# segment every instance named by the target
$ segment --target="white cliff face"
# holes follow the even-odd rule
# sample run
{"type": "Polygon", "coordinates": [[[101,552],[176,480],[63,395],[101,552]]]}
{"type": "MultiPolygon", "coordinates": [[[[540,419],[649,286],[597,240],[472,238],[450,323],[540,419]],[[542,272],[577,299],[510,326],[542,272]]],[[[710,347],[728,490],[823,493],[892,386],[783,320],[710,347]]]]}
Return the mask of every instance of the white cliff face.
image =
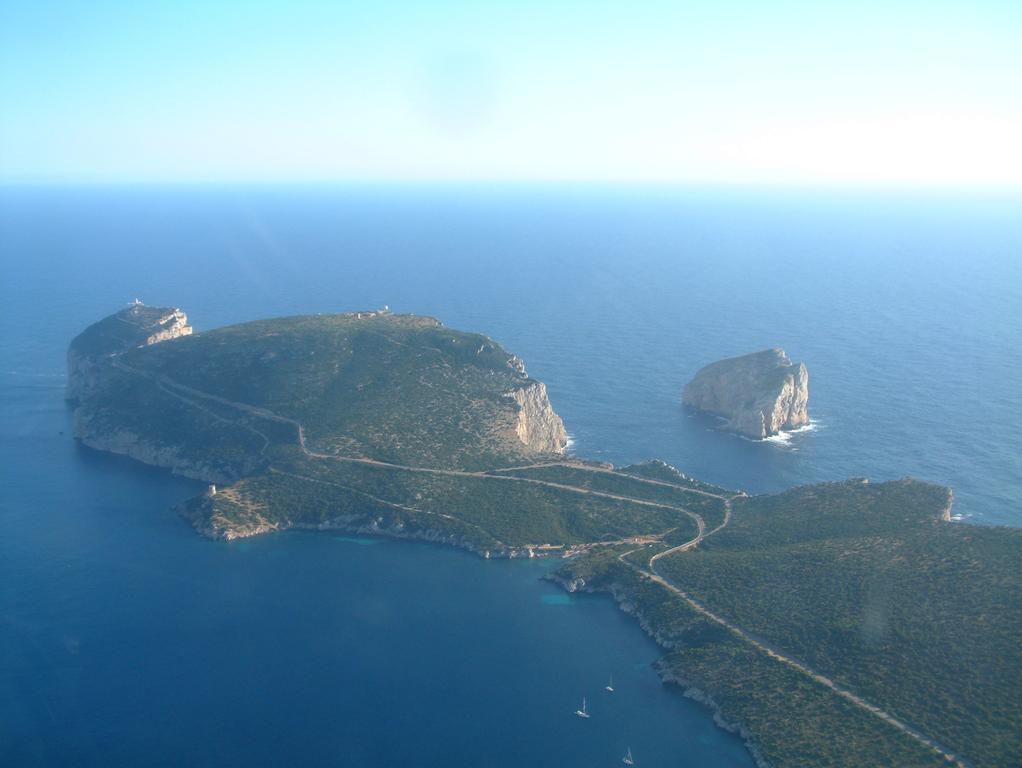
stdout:
{"type": "Polygon", "coordinates": [[[175,308],[163,312],[154,324],[147,327],[154,331],[145,339],[145,345],[150,345],[182,336],[192,335],[193,328],[188,324],[186,315],[182,310],[175,308]]]}
{"type": "Polygon", "coordinates": [[[97,378],[105,360],[136,347],[151,345],[182,336],[190,335],[193,331],[184,312],[176,308],[157,308],[134,304],[93,325],[73,340],[67,353],[68,377],[66,396],[68,400],[79,401],[95,387],[97,378]]]}
{"type": "Polygon", "coordinates": [[[193,333],[184,312],[175,308],[156,308],[134,304],[91,326],[71,342],[67,356],[68,368],[67,397],[74,405],[74,434],[83,444],[93,448],[131,457],[144,463],[167,468],[178,474],[207,481],[226,482],[233,480],[249,467],[222,467],[185,457],[177,447],[163,444],[153,437],[146,438],[125,429],[113,429],[97,420],[95,408],[90,405],[89,397],[102,389],[104,375],[109,369],[111,359],[134,348],[155,344],[193,333]]]}
{"type": "Polygon", "coordinates": [[[804,363],[793,364],[782,349],[771,349],[761,352],[715,362],[701,369],[683,391],[683,402],[687,405],[727,418],[727,429],[758,439],[809,424],[808,407],[808,373],[804,363]]]}
{"type": "Polygon", "coordinates": [[[563,453],[567,445],[567,435],[562,421],[550,404],[545,384],[534,381],[521,388],[515,389],[507,394],[519,405],[515,429],[519,440],[532,451],[543,453],[563,453]]]}

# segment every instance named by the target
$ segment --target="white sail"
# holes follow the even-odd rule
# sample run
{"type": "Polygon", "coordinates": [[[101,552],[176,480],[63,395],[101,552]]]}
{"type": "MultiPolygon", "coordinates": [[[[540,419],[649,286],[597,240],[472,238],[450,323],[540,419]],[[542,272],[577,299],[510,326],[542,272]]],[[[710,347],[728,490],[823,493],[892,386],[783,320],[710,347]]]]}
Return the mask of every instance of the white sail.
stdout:
{"type": "Polygon", "coordinates": [[[590,716],[587,710],[587,704],[586,699],[584,696],[582,700],[582,707],[574,713],[581,718],[589,718],[590,716]]]}

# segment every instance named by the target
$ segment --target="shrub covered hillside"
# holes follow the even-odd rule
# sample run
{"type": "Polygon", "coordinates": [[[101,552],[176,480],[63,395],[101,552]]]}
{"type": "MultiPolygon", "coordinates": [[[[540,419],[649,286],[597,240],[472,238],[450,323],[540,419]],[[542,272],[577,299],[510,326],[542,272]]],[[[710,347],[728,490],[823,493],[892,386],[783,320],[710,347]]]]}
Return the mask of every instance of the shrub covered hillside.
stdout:
{"type": "Polygon", "coordinates": [[[945,488],[908,480],[875,484],[854,481],[799,488],[778,495],[735,499],[732,523],[693,551],[663,558],[657,565],[659,572],[715,612],[930,735],[977,766],[1022,766],[1022,530],[956,524],[944,521],[951,495],[945,488]]]}

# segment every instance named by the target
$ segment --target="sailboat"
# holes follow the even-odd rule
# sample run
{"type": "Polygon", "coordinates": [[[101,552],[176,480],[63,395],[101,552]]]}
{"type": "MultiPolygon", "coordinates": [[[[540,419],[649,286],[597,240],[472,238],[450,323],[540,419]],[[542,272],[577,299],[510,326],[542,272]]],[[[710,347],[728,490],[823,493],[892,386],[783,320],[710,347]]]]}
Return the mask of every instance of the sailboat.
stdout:
{"type": "Polygon", "coordinates": [[[613,679],[611,675],[608,685],[605,686],[605,691],[613,693],[615,689],[614,690],[613,683],[613,679]]]}
{"type": "Polygon", "coordinates": [[[587,706],[585,697],[583,697],[581,709],[575,711],[575,713],[578,717],[586,719],[591,718],[587,710],[587,706]]]}
{"type": "Polygon", "coordinates": [[[627,750],[626,756],[622,760],[623,763],[630,766],[635,764],[635,762],[631,752],[630,747],[627,750]]]}

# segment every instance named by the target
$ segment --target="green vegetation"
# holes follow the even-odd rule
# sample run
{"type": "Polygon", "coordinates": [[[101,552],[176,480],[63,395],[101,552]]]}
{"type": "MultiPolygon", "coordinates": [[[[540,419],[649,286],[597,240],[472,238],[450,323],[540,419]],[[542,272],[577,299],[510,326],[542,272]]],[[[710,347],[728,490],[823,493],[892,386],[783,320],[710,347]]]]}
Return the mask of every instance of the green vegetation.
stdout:
{"type": "MultiPolygon", "coordinates": [[[[216,495],[193,501],[185,511],[201,532],[230,538],[292,527],[348,528],[443,539],[480,551],[511,553],[530,548],[603,545],[639,537],[685,542],[699,533],[694,513],[707,515],[712,525],[724,513],[721,499],[693,491],[680,475],[672,479],[687,487],[646,481],[583,464],[513,472],[486,472],[496,466],[560,460],[525,444],[516,432],[521,408],[507,393],[537,385],[525,376],[521,362],[484,336],[452,330],[430,318],[372,313],[295,317],[246,323],[147,346],[120,340],[109,352],[90,344],[99,382],[79,409],[93,434],[131,434],[160,449],[168,449],[195,474],[229,483],[216,495]]],[[[118,329],[171,311],[134,309],[103,320],[80,337],[105,339],[107,326],[118,329]]]]}
{"type": "MultiPolygon", "coordinates": [[[[1017,641],[1022,633],[1022,531],[953,524],[944,519],[950,496],[945,488],[908,480],[876,484],[852,481],[799,488],[779,495],[734,499],[731,523],[692,550],[665,556],[656,562],[656,571],[717,616],[893,715],[975,766],[1022,765],[1022,652],[1017,641]]],[[[623,563],[612,553],[601,553],[569,562],[558,574],[567,581],[582,577],[590,589],[611,591],[631,604],[668,652],[661,664],[665,676],[706,692],[727,721],[740,723],[769,763],[777,766],[947,765],[944,759],[920,743],[694,610],[683,598],[647,577],[649,557],[665,548],[662,544],[632,552],[623,563]]]]}
{"type": "Polygon", "coordinates": [[[237,477],[255,470],[264,463],[263,448],[267,441],[261,433],[284,439],[278,424],[255,420],[243,413],[192,397],[174,395],[168,388],[156,384],[150,379],[112,368],[105,376],[101,399],[89,398],[80,408],[87,416],[90,431],[98,435],[126,433],[151,437],[153,443],[173,450],[181,462],[203,467],[212,477],[220,479],[237,477]]]}
{"type": "Polygon", "coordinates": [[[803,675],[779,663],[692,610],[687,603],[634,568],[621,563],[612,552],[600,552],[568,562],[557,574],[562,580],[584,579],[589,590],[613,591],[618,600],[629,604],[649,631],[668,651],[658,664],[663,678],[671,680],[718,710],[723,721],[741,727],[743,735],[750,740],[758,753],[772,766],[818,766],[822,768],[850,768],[854,766],[898,766],[904,768],[948,766],[943,758],[870,714],[865,713],[803,675]]]}
{"type": "MultiPolygon", "coordinates": [[[[485,336],[449,330],[432,318],[371,313],[295,317],[246,323],[145,346],[145,329],[131,324],[170,310],[146,310],[112,316],[91,327],[73,342],[71,351],[97,381],[81,404],[82,415],[103,419],[97,427],[126,429],[198,461],[210,445],[220,441],[227,422],[235,426],[230,442],[246,455],[230,457],[233,477],[247,474],[262,461],[264,444],[293,445],[298,443],[297,423],[303,425],[307,448],[316,452],[365,457],[397,464],[467,469],[526,463],[545,450],[542,445],[526,445],[517,434],[521,410],[511,394],[540,386],[525,375],[520,361],[485,336]],[[250,434],[239,439],[238,428],[250,434]]],[[[560,421],[552,415],[554,433],[560,421]]]]}
{"type": "MultiPolygon", "coordinates": [[[[492,466],[524,459],[530,453],[513,437],[516,409],[506,393],[533,383],[514,367],[514,358],[485,336],[449,330],[429,317],[358,314],[292,317],[241,324],[124,353],[121,364],[150,376],[166,376],[181,385],[233,402],[250,405],[302,423],[310,450],[364,456],[393,463],[462,468],[492,466]]],[[[198,442],[206,441],[210,429],[199,427],[198,442]]],[[[287,439],[296,439],[292,429],[287,439]]]]}
{"type": "Polygon", "coordinates": [[[460,543],[478,551],[499,552],[543,545],[569,546],[589,543],[612,542],[644,532],[657,534],[669,530],[672,539],[690,540],[698,531],[691,517],[675,510],[507,477],[469,474],[448,474],[329,459],[309,459],[296,454],[286,461],[275,461],[268,472],[242,480],[207,501],[206,515],[224,530],[240,530],[257,519],[272,525],[282,513],[288,525],[308,527],[339,526],[370,528],[401,533],[428,530],[460,538],[460,543]]]}
{"type": "MultiPolygon", "coordinates": [[[[642,479],[617,471],[581,465],[568,466],[560,464],[501,471],[497,474],[537,479],[549,482],[591,489],[599,492],[617,495],[685,509],[702,516],[708,529],[718,526],[724,520],[724,500],[719,496],[705,493],[728,493],[720,489],[704,492],[702,488],[689,483],[679,486],[671,480],[662,480],[658,478],[642,479]]],[[[680,475],[676,475],[677,479],[684,481],[680,475]]]]}
{"type": "Polygon", "coordinates": [[[173,310],[146,306],[139,304],[109,316],[91,325],[72,341],[72,349],[81,355],[120,353],[146,343],[147,337],[165,330],[160,321],[166,319],[173,310]]]}
{"type": "Polygon", "coordinates": [[[729,495],[733,492],[718,486],[689,477],[675,468],[660,460],[651,460],[639,464],[631,465],[621,468],[620,472],[659,481],[720,495],[729,495]]]}
{"type": "Polygon", "coordinates": [[[486,337],[449,330],[434,319],[372,312],[258,321],[145,346],[146,329],[171,310],[132,309],[102,321],[79,338],[100,340],[74,352],[89,363],[97,382],[78,409],[88,438],[127,433],[156,451],[170,452],[168,464],[221,483],[220,493],[192,501],[183,511],[204,534],[231,538],[291,527],[333,527],[444,540],[482,552],[518,554],[530,549],[605,546],[626,539],[686,541],[698,534],[696,514],[705,514],[713,524],[722,514],[722,500],[696,492],[679,474],[676,485],[642,480],[583,464],[517,472],[494,472],[495,467],[542,465],[562,460],[520,437],[520,419],[528,417],[530,430],[560,428],[543,395],[531,405],[542,412],[525,414],[509,392],[539,386],[525,375],[521,362],[486,337]],[[131,343],[105,332],[134,327],[131,343]]]}
{"type": "Polygon", "coordinates": [[[1022,627],[1022,531],[950,524],[941,519],[949,499],[947,489],[912,481],[877,484],[840,483],[796,489],[780,495],[736,500],[732,524],[695,551],[660,561],[659,571],[718,613],[928,734],[977,765],[1002,766],[1022,763],[1022,652],[1019,645],[1022,627]]]}
{"type": "Polygon", "coordinates": [[[948,490],[916,481],[831,483],[764,497],[750,497],[690,478],[660,461],[619,468],[563,458],[556,451],[560,422],[518,360],[485,337],[453,331],[429,318],[372,313],[288,318],[250,323],[148,345],[172,311],[136,307],[100,322],[75,339],[71,351],[77,435],[85,442],[222,484],[218,491],[190,501],[181,511],[207,536],[234,538],[294,527],[342,529],[441,541],[491,555],[576,554],[556,573],[564,583],[612,593],[636,613],[667,653],[660,663],[664,676],[703,692],[727,721],[738,725],[773,766],[935,766],[948,764],[933,748],[812,677],[821,674],[978,767],[1022,765],[1022,532],[947,523],[948,490]],[[546,431],[546,439],[531,441],[532,430],[546,431]]]}

